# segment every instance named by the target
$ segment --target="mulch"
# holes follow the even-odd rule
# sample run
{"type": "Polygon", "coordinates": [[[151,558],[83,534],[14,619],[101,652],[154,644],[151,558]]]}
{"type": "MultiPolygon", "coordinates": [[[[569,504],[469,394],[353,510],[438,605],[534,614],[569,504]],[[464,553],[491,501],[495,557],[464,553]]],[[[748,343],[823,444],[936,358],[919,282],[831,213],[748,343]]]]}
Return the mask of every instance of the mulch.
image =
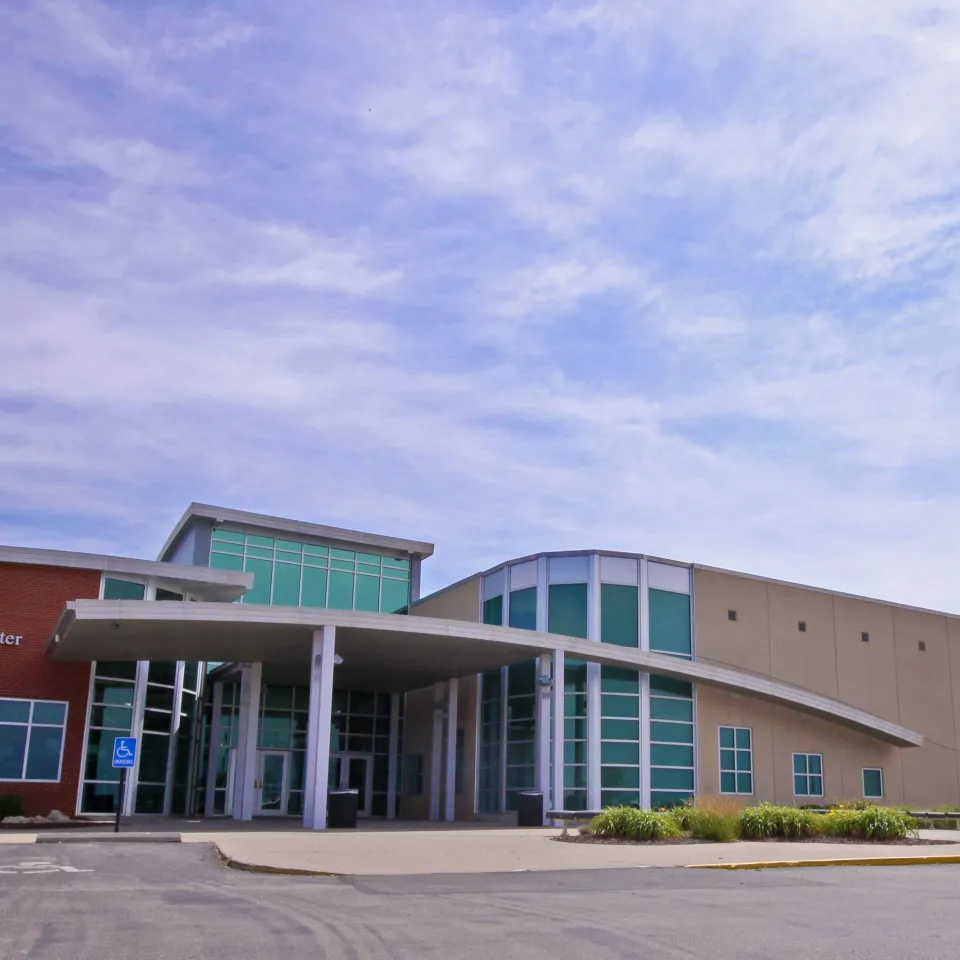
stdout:
{"type": "MultiPolygon", "coordinates": [[[[810,837],[806,838],[769,838],[765,840],[744,840],[745,843],[760,842],[819,843],[835,843],[868,844],[880,846],[914,846],[957,845],[957,841],[919,838],[907,838],[899,840],[866,840],[848,837],[810,837]]],[[[663,846],[713,843],[719,841],[700,840],[688,837],[683,837],[660,840],[637,841],[615,838],[571,834],[565,837],[559,836],[551,839],[567,843],[630,845],[641,846],[663,846]]]]}

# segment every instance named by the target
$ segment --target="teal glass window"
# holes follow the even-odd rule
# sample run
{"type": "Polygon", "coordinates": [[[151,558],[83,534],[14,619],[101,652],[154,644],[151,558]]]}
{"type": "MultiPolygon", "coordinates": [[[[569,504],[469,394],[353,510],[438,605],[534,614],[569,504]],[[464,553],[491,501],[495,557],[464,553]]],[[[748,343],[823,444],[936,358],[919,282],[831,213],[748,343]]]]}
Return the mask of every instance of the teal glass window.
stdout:
{"type": "Polygon", "coordinates": [[[274,566],[274,578],[272,602],[276,605],[298,606],[300,602],[300,588],[301,568],[300,564],[282,563],[277,562],[274,566]]]}
{"type": "Polygon", "coordinates": [[[576,583],[574,584],[550,584],[548,591],[548,630],[552,633],[585,639],[587,635],[587,583],[576,583]]]}
{"type": "Polygon", "coordinates": [[[650,715],[652,720],[666,720],[692,722],[693,718],[693,710],[692,701],[668,698],[651,697],[650,706],[650,715]]]}
{"type": "Polygon", "coordinates": [[[354,608],[359,611],[374,612],[379,612],[380,602],[380,588],[381,582],[379,577],[360,575],[358,572],[356,583],[356,591],[354,608]]]}
{"type": "Polygon", "coordinates": [[[509,626],[519,629],[536,630],[537,626],[537,587],[532,587],[510,592],[509,617],[509,626]]]}
{"type": "Polygon", "coordinates": [[[608,718],[637,718],[639,714],[639,698],[637,697],[608,694],[601,694],[601,703],[602,716],[608,718]]]}
{"type": "Polygon", "coordinates": [[[483,602],[483,624],[503,626],[503,596],[496,596],[483,602]]]}
{"type": "Polygon", "coordinates": [[[687,594],[680,594],[661,590],[649,589],[650,649],[653,651],[690,657],[692,653],[690,598],[687,594]]]}
{"type": "Polygon", "coordinates": [[[304,566],[302,577],[302,590],[300,604],[305,607],[323,608],[327,606],[327,570],[313,567],[304,566]]]}
{"type": "Polygon", "coordinates": [[[753,794],[752,755],[752,733],[749,728],[721,726],[719,730],[720,758],[720,792],[726,794],[740,794],[749,795],[753,794]]]}
{"type": "Polygon", "coordinates": [[[862,774],[863,786],[863,797],[866,799],[883,799],[883,772],[881,768],[863,768],[862,774]]]}
{"type": "Polygon", "coordinates": [[[651,696],[656,696],[661,695],[684,698],[692,698],[692,686],[690,683],[656,675],[651,675],[650,680],[650,686],[651,696]]]}
{"type": "Polygon", "coordinates": [[[258,604],[269,604],[271,599],[273,570],[273,563],[267,560],[259,559],[248,556],[245,561],[245,571],[254,574],[254,584],[244,597],[244,602],[258,604]]]}
{"type": "Polygon", "coordinates": [[[330,569],[329,608],[349,610],[354,608],[354,574],[330,569]]]}
{"type": "Polygon", "coordinates": [[[822,754],[808,754],[794,753],[793,758],[794,782],[794,796],[803,796],[818,797],[823,796],[823,781],[822,754]]]}
{"type": "Polygon", "coordinates": [[[24,700],[4,697],[0,702],[0,781],[59,782],[66,715],[66,704],[61,702],[24,700]]]}
{"type": "Polygon", "coordinates": [[[604,766],[601,770],[601,788],[639,788],[640,773],[638,765],[631,766],[604,766]]]}
{"type": "Polygon", "coordinates": [[[601,722],[601,736],[603,740],[627,740],[640,741],[639,720],[628,720],[604,718],[601,722]]]}
{"type": "Polygon", "coordinates": [[[603,693],[626,693],[639,695],[639,675],[637,671],[624,668],[612,667],[604,665],[601,669],[601,689],[603,693]]]}
{"type": "Polygon", "coordinates": [[[405,580],[398,580],[382,579],[381,584],[381,613],[406,613],[409,603],[409,582],[405,580]]]}
{"type": "Polygon", "coordinates": [[[694,771],[690,769],[684,769],[665,767],[651,767],[651,790],[672,790],[685,791],[690,795],[694,789],[694,771]]]}
{"type": "Polygon", "coordinates": [[[104,578],[103,599],[108,600],[143,600],[145,595],[145,584],[110,578],[104,578]]]}
{"type": "Polygon", "coordinates": [[[212,534],[213,542],[223,542],[244,543],[246,538],[242,532],[231,531],[223,528],[215,528],[212,534]]]}
{"type": "Polygon", "coordinates": [[[687,724],[650,721],[650,734],[651,742],[678,743],[693,743],[693,731],[692,724],[687,724]]]}
{"type": "Polygon", "coordinates": [[[610,741],[601,741],[601,764],[605,765],[610,764],[639,765],[640,760],[639,753],[639,743],[633,743],[610,741]]]}
{"type": "Polygon", "coordinates": [[[601,588],[601,641],[627,647],[639,647],[639,592],[636,586],[602,583],[601,588]]]}
{"type": "Polygon", "coordinates": [[[656,766],[692,768],[694,764],[693,746],[658,744],[652,744],[650,748],[651,752],[651,765],[656,766]]]}
{"type": "Polygon", "coordinates": [[[224,554],[213,552],[210,559],[210,567],[216,569],[242,571],[244,567],[242,555],[224,554]]]}

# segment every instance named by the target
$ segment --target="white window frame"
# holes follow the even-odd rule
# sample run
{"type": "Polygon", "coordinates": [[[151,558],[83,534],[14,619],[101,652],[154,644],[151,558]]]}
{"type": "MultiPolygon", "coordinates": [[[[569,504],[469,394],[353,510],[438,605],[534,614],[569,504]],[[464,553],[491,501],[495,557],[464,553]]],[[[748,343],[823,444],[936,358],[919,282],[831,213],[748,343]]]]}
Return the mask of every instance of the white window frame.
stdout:
{"type": "Polygon", "coordinates": [[[719,793],[723,795],[738,796],[753,796],[755,792],[753,761],[753,741],[752,728],[725,724],[718,726],[718,767],[719,775],[718,779],[719,793]],[[750,765],[749,773],[751,789],[748,793],[739,790],[738,776],[740,772],[736,767],[736,753],[744,749],[736,746],[736,733],[740,730],[746,730],[750,736],[750,745],[749,749],[750,765]],[[724,770],[722,760],[723,751],[732,749],[734,753],[734,770],[724,770]],[[722,776],[724,772],[734,774],[735,791],[725,791],[722,787],[722,776]],[[734,734],[734,748],[729,748],[722,746],[722,733],[724,729],[732,730],[734,734]]]}
{"type": "Polygon", "coordinates": [[[882,767],[864,767],[862,770],[861,782],[862,790],[862,795],[864,799],[884,799],[884,780],[882,767]],[[880,793],[876,795],[867,795],[866,788],[865,774],[868,772],[875,772],[879,774],[880,778],[880,793]]]}
{"type": "Polygon", "coordinates": [[[792,756],[791,771],[794,797],[806,797],[821,798],[825,796],[825,774],[823,757],[822,753],[793,752],[792,756]],[[804,794],[800,794],[796,793],[796,776],[805,776],[807,780],[808,792],[804,794]],[[799,756],[807,758],[806,769],[806,774],[801,774],[796,773],[795,764],[795,759],[799,756]],[[809,792],[809,778],[819,776],[821,783],[821,793],[816,793],[809,792]],[[814,756],[819,758],[820,762],[820,774],[811,774],[809,771],[809,758],[814,756]]]}
{"type": "Polygon", "coordinates": [[[69,711],[69,703],[65,701],[50,700],[29,698],[19,698],[2,696],[0,700],[26,703],[30,704],[29,718],[26,724],[19,722],[8,722],[0,721],[0,726],[12,726],[21,727],[26,726],[27,734],[21,771],[21,777],[17,779],[0,778],[0,783],[21,783],[25,784],[42,783],[57,783],[61,782],[66,733],[69,711]],[[60,729],[61,733],[57,770],[57,775],[55,779],[43,779],[29,778],[25,776],[28,762],[32,737],[33,726],[60,729]],[[35,703],[62,705],[64,709],[64,715],[62,724],[47,724],[41,723],[33,724],[33,709],[35,703]]]}

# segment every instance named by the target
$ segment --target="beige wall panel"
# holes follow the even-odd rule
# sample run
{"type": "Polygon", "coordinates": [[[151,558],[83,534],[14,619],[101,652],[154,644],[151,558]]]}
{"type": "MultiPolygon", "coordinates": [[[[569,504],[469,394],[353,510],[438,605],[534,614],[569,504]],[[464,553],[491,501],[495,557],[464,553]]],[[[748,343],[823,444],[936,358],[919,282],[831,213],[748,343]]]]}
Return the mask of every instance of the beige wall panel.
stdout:
{"type": "Polygon", "coordinates": [[[479,575],[456,586],[428,598],[412,607],[411,614],[417,616],[451,619],[475,623],[480,621],[480,591],[482,579],[479,575]]]}
{"type": "Polygon", "coordinates": [[[731,665],[759,674],[770,675],[770,659],[767,584],[762,581],[696,569],[694,573],[695,591],[696,659],[731,665]],[[727,612],[732,609],[737,611],[737,621],[729,621],[727,612]]]}
{"type": "Polygon", "coordinates": [[[415,820],[429,820],[429,793],[434,696],[433,687],[406,694],[404,719],[403,760],[403,788],[401,797],[400,814],[401,818],[415,820]],[[420,753],[423,757],[423,791],[420,797],[410,796],[409,791],[407,757],[420,753]]]}
{"type": "Polygon", "coordinates": [[[954,714],[956,745],[960,751],[960,620],[948,618],[947,622],[948,632],[948,650],[951,668],[951,682],[954,714]]]}
{"type": "Polygon", "coordinates": [[[475,817],[475,788],[477,737],[477,679],[475,675],[460,680],[458,699],[458,728],[464,730],[465,742],[463,782],[463,792],[455,797],[455,819],[459,821],[473,821],[475,817]]]}
{"type": "Polygon", "coordinates": [[[900,723],[923,734],[929,741],[955,750],[957,742],[947,642],[947,618],[941,616],[893,607],[894,632],[900,723]],[[926,650],[920,652],[919,641],[925,642],[926,650]]]}
{"type": "Polygon", "coordinates": [[[958,776],[958,760],[956,751],[928,742],[921,748],[903,750],[904,802],[915,809],[926,808],[941,804],[960,804],[960,780],[958,776]]]}
{"type": "Polygon", "coordinates": [[[774,584],[770,584],[768,589],[771,675],[778,679],[835,698],[837,693],[836,646],[835,641],[833,595],[774,584]],[[799,621],[806,622],[806,632],[799,632],[799,621]]]}
{"type": "Polygon", "coordinates": [[[698,790],[700,795],[719,794],[719,726],[750,727],[752,732],[754,779],[754,796],[743,798],[745,802],[773,801],[774,797],[773,762],[773,738],[770,708],[766,703],[702,686],[697,688],[697,730],[698,790]]]}
{"type": "Polygon", "coordinates": [[[855,800],[863,797],[863,768],[868,767],[878,767],[882,770],[884,798],[882,802],[888,804],[900,804],[904,802],[902,757],[904,753],[913,752],[912,748],[905,750],[864,737],[861,743],[854,742],[843,746],[841,750],[841,800],[855,800]]]}
{"type": "Polygon", "coordinates": [[[836,596],[834,602],[837,651],[838,699],[894,722],[901,722],[898,701],[892,608],[885,604],[836,596]],[[865,632],[869,634],[869,642],[864,643],[861,636],[865,632]]]}

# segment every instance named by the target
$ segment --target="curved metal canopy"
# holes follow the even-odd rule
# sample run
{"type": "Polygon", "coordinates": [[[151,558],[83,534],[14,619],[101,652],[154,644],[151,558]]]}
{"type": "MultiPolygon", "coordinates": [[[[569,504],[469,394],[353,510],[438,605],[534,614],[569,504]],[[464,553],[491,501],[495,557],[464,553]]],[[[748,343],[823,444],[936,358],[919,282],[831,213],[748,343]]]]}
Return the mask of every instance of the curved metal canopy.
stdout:
{"type": "Polygon", "coordinates": [[[337,627],[337,651],[344,661],[337,668],[336,683],[396,693],[418,689],[435,682],[468,675],[527,660],[543,652],[563,651],[568,658],[633,669],[717,688],[772,703],[835,722],[896,746],[921,746],[923,735],[840,701],[770,678],[724,666],[547,633],[435,618],[309,608],[225,603],[79,600],[68,603],[46,650],[56,660],[183,660],[259,662],[298,677],[308,669],[313,632],[326,624],[337,627]]]}

